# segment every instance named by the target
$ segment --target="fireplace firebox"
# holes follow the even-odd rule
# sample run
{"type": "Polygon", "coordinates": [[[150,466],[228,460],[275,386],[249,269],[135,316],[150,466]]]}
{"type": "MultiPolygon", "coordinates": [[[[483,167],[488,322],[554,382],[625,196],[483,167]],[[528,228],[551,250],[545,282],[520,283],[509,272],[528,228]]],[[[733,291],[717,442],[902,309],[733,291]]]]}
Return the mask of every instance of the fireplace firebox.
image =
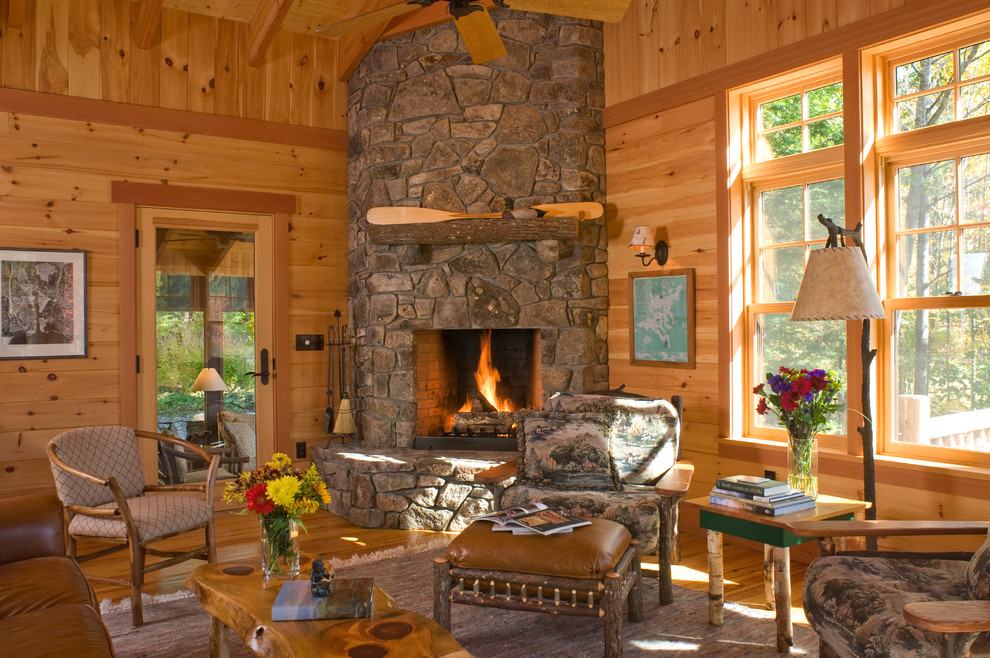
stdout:
{"type": "Polygon", "coordinates": [[[417,429],[413,447],[482,450],[515,450],[517,433],[525,408],[539,408],[542,398],[540,367],[540,335],[537,329],[455,329],[416,331],[417,429]]]}

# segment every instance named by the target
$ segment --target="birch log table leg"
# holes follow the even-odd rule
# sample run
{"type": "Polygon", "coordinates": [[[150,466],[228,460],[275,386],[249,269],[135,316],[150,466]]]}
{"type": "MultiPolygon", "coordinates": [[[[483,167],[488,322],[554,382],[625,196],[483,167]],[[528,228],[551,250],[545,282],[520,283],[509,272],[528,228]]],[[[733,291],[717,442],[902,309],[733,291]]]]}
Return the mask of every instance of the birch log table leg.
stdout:
{"type": "Polygon", "coordinates": [[[722,533],[712,530],[707,530],[707,544],[709,575],[709,624],[722,626],[723,620],[724,594],[723,567],[723,542],[722,533]]]}
{"type": "Polygon", "coordinates": [[[763,563],[764,577],[764,584],[766,605],[768,610],[775,610],[776,602],[774,567],[774,547],[770,545],[764,544],[764,559],[763,563]]]}
{"type": "Polygon", "coordinates": [[[791,588],[789,548],[773,547],[775,588],[776,623],[777,630],[776,637],[777,652],[788,652],[793,643],[793,630],[791,616],[791,588]]]}

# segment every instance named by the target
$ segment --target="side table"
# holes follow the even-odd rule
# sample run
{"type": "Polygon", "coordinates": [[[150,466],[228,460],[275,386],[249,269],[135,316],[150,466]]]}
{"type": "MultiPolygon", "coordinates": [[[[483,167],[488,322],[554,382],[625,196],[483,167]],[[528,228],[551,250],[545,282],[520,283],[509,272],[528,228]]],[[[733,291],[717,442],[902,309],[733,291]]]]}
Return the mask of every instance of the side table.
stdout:
{"type": "Polygon", "coordinates": [[[723,534],[764,543],[764,579],[768,609],[775,609],[777,633],[776,646],[778,652],[787,652],[793,644],[793,628],[791,618],[790,547],[813,539],[794,535],[786,530],[789,523],[796,521],[852,519],[855,513],[866,509],[870,503],[819,494],[814,508],[777,516],[769,516],[710,503],[708,496],[682,501],[685,505],[698,509],[700,526],[707,530],[707,552],[709,567],[709,624],[720,626],[723,622],[724,590],[722,556],[723,534]]]}

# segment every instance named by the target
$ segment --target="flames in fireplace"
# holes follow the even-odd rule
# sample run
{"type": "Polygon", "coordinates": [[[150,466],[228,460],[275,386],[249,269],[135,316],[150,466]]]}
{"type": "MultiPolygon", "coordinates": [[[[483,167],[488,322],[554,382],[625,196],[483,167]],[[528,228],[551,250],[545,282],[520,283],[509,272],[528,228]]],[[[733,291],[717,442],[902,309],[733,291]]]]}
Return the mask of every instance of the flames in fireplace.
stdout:
{"type": "MultiPolygon", "coordinates": [[[[474,375],[479,393],[495,411],[504,412],[510,412],[515,411],[515,405],[508,399],[500,397],[496,392],[497,384],[501,380],[499,370],[494,367],[492,359],[492,332],[490,328],[479,333],[481,350],[478,365],[474,375]]],[[[471,397],[469,396],[458,412],[471,412],[473,407],[471,397]]]]}

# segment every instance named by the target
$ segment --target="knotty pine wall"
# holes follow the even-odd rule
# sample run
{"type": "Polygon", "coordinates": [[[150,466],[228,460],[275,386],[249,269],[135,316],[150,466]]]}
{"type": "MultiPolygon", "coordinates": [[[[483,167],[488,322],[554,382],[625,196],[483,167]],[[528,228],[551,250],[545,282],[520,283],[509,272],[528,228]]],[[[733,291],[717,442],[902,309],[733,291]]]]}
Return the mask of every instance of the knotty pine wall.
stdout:
{"type": "MultiPolygon", "coordinates": [[[[129,21],[136,4],[125,0],[30,0],[22,30],[0,26],[0,87],[39,93],[15,98],[17,104],[44,108],[36,113],[13,110],[0,88],[0,247],[73,248],[88,250],[88,356],[84,359],[0,361],[0,498],[51,488],[51,476],[44,448],[48,439],[61,430],[82,425],[120,423],[120,280],[133,274],[120,271],[118,251],[119,236],[117,205],[110,202],[111,180],[292,194],[296,197],[298,212],[290,217],[289,268],[289,333],[324,334],[336,307],[346,313],[346,151],[309,145],[344,142],[343,85],[336,83],[333,41],[280,32],[261,67],[252,70],[241,58],[244,24],[165,9],[153,47],[146,51],[131,47],[129,21]],[[278,142],[293,123],[304,137],[278,142]],[[163,117],[169,129],[149,128],[142,121],[163,117]],[[103,123],[98,101],[110,101],[106,115],[118,124],[103,123]],[[206,124],[223,136],[197,134],[196,127],[206,124]],[[94,99],[98,103],[80,106],[74,99],[94,99]]],[[[322,430],[326,384],[326,352],[291,352],[291,433],[280,439],[279,448],[294,455],[294,441],[326,442],[322,430]]]]}
{"type": "Polygon", "coordinates": [[[622,23],[604,25],[604,41],[606,53],[606,105],[613,105],[668,86],[715,72],[725,67],[790,44],[796,43],[920,0],[635,0],[622,23]],[[636,62],[636,66],[619,68],[624,63],[636,62]],[[612,71],[621,71],[621,75],[608,75],[612,71]]]}
{"type": "Polygon", "coordinates": [[[131,21],[136,19],[138,3],[127,0],[31,0],[25,3],[25,14],[21,29],[10,29],[0,22],[0,83],[2,87],[211,114],[338,130],[346,130],[346,85],[337,81],[336,41],[280,30],[260,67],[249,67],[244,54],[248,25],[243,22],[163,8],[160,23],[151,47],[145,50],[131,44],[131,21]]]}
{"type": "MultiPolygon", "coordinates": [[[[718,244],[716,219],[717,167],[716,112],[721,91],[743,85],[793,66],[861,47],[887,24],[916,29],[948,19],[941,11],[949,8],[959,17],[987,7],[976,2],[956,2],[935,6],[897,0],[645,0],[634,2],[622,24],[605,26],[606,144],[610,290],[609,323],[610,386],[663,396],[680,395],[684,397],[685,423],[682,444],[684,457],[697,465],[691,495],[705,496],[719,474],[760,473],[767,468],[786,473],[784,449],[734,447],[721,438],[717,419],[728,402],[718,399],[718,337],[729,329],[718,325],[718,253],[729,246],[718,244]],[[692,369],[634,366],[629,363],[628,273],[645,271],[628,246],[635,225],[655,226],[668,241],[671,256],[666,268],[695,268],[696,278],[696,367],[692,369]]],[[[895,476],[883,462],[878,464],[878,496],[881,518],[986,518],[986,480],[961,483],[953,477],[934,475],[921,467],[902,466],[895,476]]],[[[822,486],[829,494],[862,498],[862,465],[856,458],[837,456],[822,457],[822,486]]],[[[958,539],[935,540],[929,547],[960,547],[958,539]]],[[[690,512],[681,518],[686,530],[699,530],[690,512]]]]}

